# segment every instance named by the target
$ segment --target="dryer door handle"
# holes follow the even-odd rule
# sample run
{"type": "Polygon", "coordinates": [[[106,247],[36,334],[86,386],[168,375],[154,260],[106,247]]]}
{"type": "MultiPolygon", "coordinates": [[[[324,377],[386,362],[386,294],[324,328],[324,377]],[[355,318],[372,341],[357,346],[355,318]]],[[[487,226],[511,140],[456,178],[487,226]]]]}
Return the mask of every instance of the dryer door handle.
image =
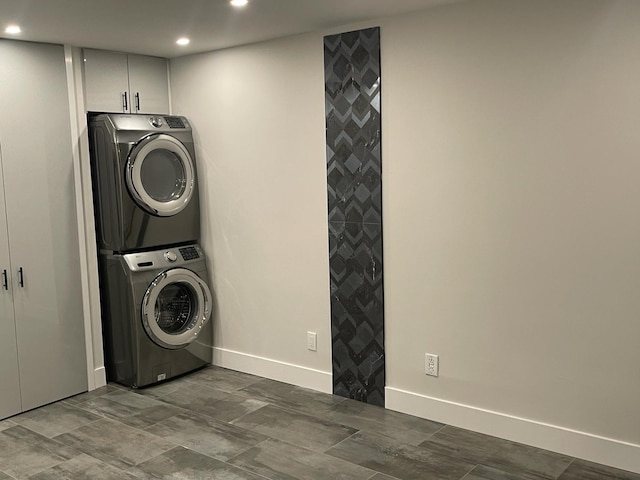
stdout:
{"type": "Polygon", "coordinates": [[[23,268],[21,267],[19,267],[18,272],[18,282],[20,287],[24,287],[24,281],[23,268]]]}

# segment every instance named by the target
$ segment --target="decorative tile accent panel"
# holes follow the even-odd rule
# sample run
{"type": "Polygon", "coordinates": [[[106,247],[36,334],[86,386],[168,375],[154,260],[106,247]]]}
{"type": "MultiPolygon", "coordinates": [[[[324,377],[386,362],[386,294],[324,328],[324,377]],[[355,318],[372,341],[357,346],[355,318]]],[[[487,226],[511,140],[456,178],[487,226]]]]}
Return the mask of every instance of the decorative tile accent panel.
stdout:
{"type": "Polygon", "coordinates": [[[333,377],[335,394],[378,405],[384,406],[385,365],[384,348],[381,165],[380,72],[380,32],[378,27],[329,36],[324,39],[328,205],[330,257],[333,377]]]}

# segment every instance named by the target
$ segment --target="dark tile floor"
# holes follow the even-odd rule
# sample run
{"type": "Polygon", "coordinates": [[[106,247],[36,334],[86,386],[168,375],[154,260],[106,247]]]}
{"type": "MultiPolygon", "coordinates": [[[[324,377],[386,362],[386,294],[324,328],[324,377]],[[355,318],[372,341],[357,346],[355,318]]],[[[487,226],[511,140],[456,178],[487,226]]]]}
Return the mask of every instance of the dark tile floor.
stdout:
{"type": "Polygon", "coordinates": [[[392,480],[396,479],[485,480],[640,480],[640,476],[550,452],[286,384],[216,367],[210,367],[165,384],[134,391],[113,384],[0,422],[0,479],[74,480],[147,479],[294,480],[392,480]]]}

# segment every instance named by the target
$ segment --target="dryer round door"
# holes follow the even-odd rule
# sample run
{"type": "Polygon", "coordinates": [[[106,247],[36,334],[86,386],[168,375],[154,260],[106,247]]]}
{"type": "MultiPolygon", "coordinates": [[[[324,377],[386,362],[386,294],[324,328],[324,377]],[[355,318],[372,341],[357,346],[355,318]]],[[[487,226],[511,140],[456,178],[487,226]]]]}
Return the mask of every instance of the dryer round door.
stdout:
{"type": "Polygon", "coordinates": [[[139,141],[131,152],[127,160],[126,175],[127,188],[138,205],[149,213],[159,216],[172,216],[183,210],[189,203],[194,193],[195,179],[195,169],[193,159],[184,145],[174,137],[164,134],[152,134],[139,141]]]}
{"type": "Polygon", "coordinates": [[[155,278],[147,289],[142,302],[142,323],[147,334],[154,342],[163,347],[171,349],[182,348],[195,341],[211,314],[211,294],[207,285],[200,277],[190,270],[182,268],[175,268],[163,272],[155,278]]]}

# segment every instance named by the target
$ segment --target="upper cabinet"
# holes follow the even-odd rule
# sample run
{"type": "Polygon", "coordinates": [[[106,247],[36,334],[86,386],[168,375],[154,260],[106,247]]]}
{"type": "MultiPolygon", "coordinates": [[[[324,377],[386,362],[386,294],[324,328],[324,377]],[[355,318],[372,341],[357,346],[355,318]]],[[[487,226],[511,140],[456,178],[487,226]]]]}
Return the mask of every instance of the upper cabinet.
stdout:
{"type": "Polygon", "coordinates": [[[162,114],[169,113],[169,105],[167,60],[162,58],[145,56],[98,50],[84,49],[85,106],[88,111],[123,113],[155,113],[162,114]]]}

